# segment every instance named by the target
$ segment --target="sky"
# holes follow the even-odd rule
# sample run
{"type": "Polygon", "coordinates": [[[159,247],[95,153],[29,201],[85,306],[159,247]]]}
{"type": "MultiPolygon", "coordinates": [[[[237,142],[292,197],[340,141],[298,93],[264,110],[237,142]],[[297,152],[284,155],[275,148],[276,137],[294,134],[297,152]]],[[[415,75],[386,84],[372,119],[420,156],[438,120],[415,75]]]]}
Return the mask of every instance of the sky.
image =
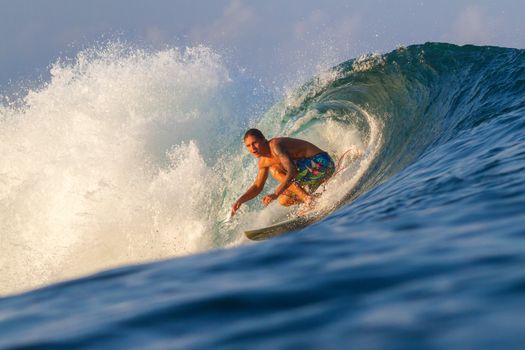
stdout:
{"type": "Polygon", "coordinates": [[[80,50],[110,40],[121,40],[152,49],[206,45],[224,57],[229,66],[245,70],[254,77],[269,84],[291,79],[295,76],[313,74],[318,70],[367,53],[386,53],[398,47],[434,41],[461,44],[490,45],[519,48],[525,48],[525,0],[478,1],[464,0],[423,1],[401,0],[322,0],[116,0],[0,0],[0,91],[4,91],[14,84],[48,77],[49,66],[59,58],[72,57],[80,50]]]}

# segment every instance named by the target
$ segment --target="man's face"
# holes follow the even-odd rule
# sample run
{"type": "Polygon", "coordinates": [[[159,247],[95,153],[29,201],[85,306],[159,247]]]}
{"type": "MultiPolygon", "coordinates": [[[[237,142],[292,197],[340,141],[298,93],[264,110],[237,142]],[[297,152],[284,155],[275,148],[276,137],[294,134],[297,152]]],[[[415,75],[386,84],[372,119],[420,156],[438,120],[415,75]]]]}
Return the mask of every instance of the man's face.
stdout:
{"type": "Polygon", "coordinates": [[[264,153],[265,147],[265,139],[258,138],[254,136],[250,135],[244,140],[245,145],[248,150],[254,157],[258,158],[262,155],[261,151],[262,152],[264,153]]]}

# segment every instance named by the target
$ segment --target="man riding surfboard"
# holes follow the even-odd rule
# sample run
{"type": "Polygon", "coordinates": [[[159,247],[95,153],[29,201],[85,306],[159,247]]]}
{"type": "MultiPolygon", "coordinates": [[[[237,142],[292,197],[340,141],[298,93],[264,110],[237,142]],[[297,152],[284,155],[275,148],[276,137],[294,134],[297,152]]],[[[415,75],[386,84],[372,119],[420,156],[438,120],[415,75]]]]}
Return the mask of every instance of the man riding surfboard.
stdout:
{"type": "Polygon", "coordinates": [[[279,137],[267,140],[259,129],[249,129],[244,136],[244,143],[249,152],[258,160],[258,173],[254,182],[248,189],[232,206],[231,212],[233,216],[242,204],[254,198],[262,192],[269,173],[280,183],[274,193],[264,196],[262,200],[265,206],[277,199],[282,206],[289,206],[299,204],[310,205],[313,199],[312,193],[335,173],[335,164],[331,157],[324,151],[308,141],[286,137],[279,137]]]}

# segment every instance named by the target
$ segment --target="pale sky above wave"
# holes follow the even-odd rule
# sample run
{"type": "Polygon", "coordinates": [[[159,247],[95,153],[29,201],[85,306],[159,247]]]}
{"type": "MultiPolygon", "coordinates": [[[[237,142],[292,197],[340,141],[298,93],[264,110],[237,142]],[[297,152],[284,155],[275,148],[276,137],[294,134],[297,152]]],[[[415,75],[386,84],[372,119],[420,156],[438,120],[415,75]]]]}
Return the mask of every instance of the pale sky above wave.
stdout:
{"type": "Polygon", "coordinates": [[[490,45],[525,48],[525,21],[521,20],[525,12],[525,2],[518,0],[481,1],[463,0],[449,1],[327,0],[323,1],[303,0],[212,0],[205,1],[191,0],[94,0],[86,1],[64,0],[0,0],[0,91],[8,85],[9,81],[30,80],[41,74],[45,77],[49,65],[60,57],[73,56],[80,49],[105,40],[118,38],[151,47],[207,45],[213,48],[225,57],[229,64],[245,68],[249,73],[266,81],[281,81],[299,74],[311,74],[320,67],[327,67],[365,53],[390,51],[399,46],[435,41],[463,44],[490,45]]]}

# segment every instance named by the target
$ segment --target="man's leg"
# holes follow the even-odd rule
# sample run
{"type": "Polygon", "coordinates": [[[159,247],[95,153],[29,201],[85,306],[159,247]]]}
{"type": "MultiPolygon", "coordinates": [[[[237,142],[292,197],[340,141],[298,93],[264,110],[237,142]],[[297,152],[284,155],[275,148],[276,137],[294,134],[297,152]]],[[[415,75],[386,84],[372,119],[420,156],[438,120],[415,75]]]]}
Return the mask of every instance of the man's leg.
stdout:
{"type": "Polygon", "coordinates": [[[290,192],[286,191],[278,197],[278,199],[279,203],[283,206],[290,206],[298,204],[300,204],[304,203],[292,193],[288,193],[290,192]]]}
{"type": "MultiPolygon", "coordinates": [[[[288,206],[296,204],[300,204],[305,202],[304,193],[301,189],[296,183],[292,183],[279,197],[279,203],[284,206],[288,206]]],[[[284,182],[286,175],[286,171],[282,167],[278,165],[273,165],[275,166],[270,167],[270,172],[273,177],[280,183],[284,182]]]]}

